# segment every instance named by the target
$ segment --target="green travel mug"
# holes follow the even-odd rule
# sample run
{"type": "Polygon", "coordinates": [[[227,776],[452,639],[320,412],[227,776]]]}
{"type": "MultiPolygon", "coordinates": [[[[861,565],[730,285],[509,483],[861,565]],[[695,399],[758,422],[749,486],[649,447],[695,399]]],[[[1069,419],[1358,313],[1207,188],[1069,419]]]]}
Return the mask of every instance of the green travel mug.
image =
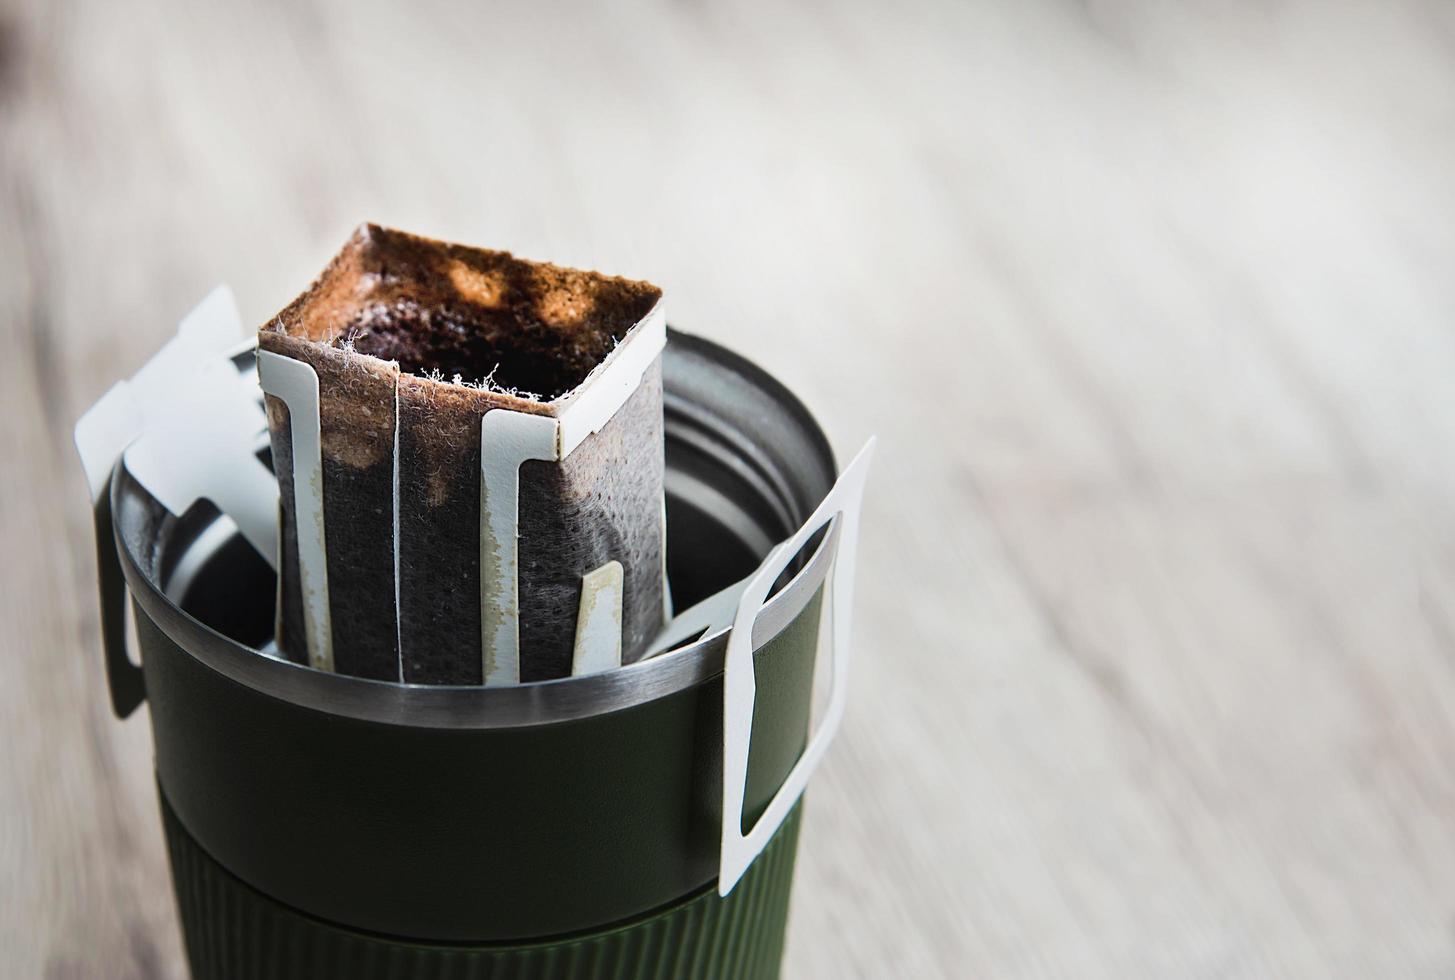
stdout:
{"type": "MultiPolygon", "coordinates": [[[[804,787],[841,714],[853,551],[866,455],[838,478],[827,440],[799,400],[756,366],[714,344],[673,331],[663,356],[669,583],[678,609],[703,605],[702,621],[674,623],[675,647],[631,665],[590,675],[501,687],[414,686],[322,672],[262,653],[272,638],[276,584],[273,570],[222,511],[205,500],[171,509],[149,491],[129,453],[102,468],[91,459],[105,661],[115,712],[124,718],[144,700],[150,705],[159,795],[187,954],[197,980],[319,978],[776,977],[781,959],[804,787]],[[810,729],[810,711],[821,648],[834,667],[824,719],[810,729]],[[123,624],[128,595],[134,612],[141,667],[128,656],[123,624]]],[[[252,376],[252,351],[243,347],[231,358],[240,382],[252,376]]]]}

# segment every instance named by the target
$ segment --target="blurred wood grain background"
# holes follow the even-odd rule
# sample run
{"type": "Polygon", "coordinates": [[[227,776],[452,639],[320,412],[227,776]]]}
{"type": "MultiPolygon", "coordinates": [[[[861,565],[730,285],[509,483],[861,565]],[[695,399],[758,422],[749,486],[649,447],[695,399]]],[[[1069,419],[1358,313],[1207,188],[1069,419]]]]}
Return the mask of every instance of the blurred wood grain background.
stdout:
{"type": "Polygon", "coordinates": [[[675,323],[735,347],[784,379],[812,406],[845,457],[873,432],[881,437],[860,568],[853,705],[811,794],[785,970],[786,977],[1449,977],[1455,974],[1455,79],[1455,8],[1435,3],[935,2],[534,4],[0,0],[0,441],[0,523],[6,555],[0,622],[0,974],[47,979],[184,975],[157,815],[145,714],[115,723],[102,690],[87,500],[68,436],[74,420],[114,379],[132,373],[214,283],[228,281],[254,323],[282,307],[362,219],[662,282],[675,323]]]}

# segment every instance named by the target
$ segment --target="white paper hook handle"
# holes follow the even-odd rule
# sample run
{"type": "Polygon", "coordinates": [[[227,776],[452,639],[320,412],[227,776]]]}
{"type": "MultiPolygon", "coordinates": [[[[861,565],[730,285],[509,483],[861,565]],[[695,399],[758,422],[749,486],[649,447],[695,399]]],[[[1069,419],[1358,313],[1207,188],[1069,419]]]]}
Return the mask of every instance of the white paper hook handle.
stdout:
{"type": "Polygon", "coordinates": [[[748,581],[739,600],[725,655],[724,688],[722,823],[718,892],[726,897],[776,832],[798,799],[833,738],[842,717],[846,702],[854,569],[861,502],[874,443],[872,438],[842,473],[836,483],[801,528],[787,540],[776,546],[748,581]],[[839,541],[827,585],[827,617],[830,633],[831,686],[824,718],[761,817],[745,835],[741,829],[756,690],[752,640],[753,625],[775,581],[812,535],[836,520],[840,521],[839,541]]]}
{"type": "Polygon", "coordinates": [[[320,399],[319,378],[310,364],[261,349],[256,354],[257,373],[263,392],[279,399],[288,407],[291,445],[294,510],[305,633],[309,664],[315,668],[331,672],[334,668],[324,515],[320,399]]]}

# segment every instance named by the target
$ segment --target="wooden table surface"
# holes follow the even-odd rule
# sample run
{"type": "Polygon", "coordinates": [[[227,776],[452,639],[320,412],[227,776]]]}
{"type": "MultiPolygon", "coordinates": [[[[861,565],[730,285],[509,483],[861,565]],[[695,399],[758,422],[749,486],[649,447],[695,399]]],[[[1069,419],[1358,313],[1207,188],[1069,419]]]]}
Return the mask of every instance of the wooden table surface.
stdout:
{"type": "Polygon", "coordinates": [[[252,323],[281,308],[363,218],[664,283],[675,323],[738,348],[800,391],[846,456],[873,432],[880,436],[860,568],[853,704],[812,794],[792,914],[786,977],[1449,977],[1455,974],[1455,9],[1432,3],[837,2],[806,5],[624,2],[574,10],[440,3],[0,0],[0,403],[5,409],[0,515],[7,566],[0,601],[0,973],[27,979],[177,977],[184,973],[151,776],[146,717],[113,721],[102,689],[87,500],[69,439],[75,418],[115,379],[132,373],[214,283],[231,283],[252,323]]]}

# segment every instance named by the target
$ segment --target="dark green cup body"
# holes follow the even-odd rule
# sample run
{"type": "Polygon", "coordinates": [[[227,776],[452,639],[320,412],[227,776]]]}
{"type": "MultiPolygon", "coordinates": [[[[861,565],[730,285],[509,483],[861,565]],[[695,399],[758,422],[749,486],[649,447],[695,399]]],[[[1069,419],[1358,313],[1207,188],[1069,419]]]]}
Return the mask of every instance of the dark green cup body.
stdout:
{"type": "MultiPolygon", "coordinates": [[[[271,627],[273,578],[241,539],[218,532],[215,512],[168,516],[119,465],[97,530],[110,535],[133,601],[142,665],[140,678],[111,643],[107,660],[117,709],[125,712],[143,695],[150,705],[159,789],[189,959],[197,978],[386,977],[769,977],[777,974],[801,815],[797,809],[726,898],[715,889],[721,823],[723,633],[618,672],[504,689],[414,688],[324,674],[255,653],[271,627]]],[[[674,334],[664,356],[668,449],[669,577],[680,609],[748,574],[774,542],[791,534],[831,485],[835,470],[821,433],[795,399],[759,370],[708,343],[674,334]]],[[[753,628],[757,685],[744,820],[757,819],[806,744],[823,582],[835,543],[826,536],[800,561],[753,628]]],[[[103,616],[114,621],[116,574],[102,569],[103,616]]]]}

